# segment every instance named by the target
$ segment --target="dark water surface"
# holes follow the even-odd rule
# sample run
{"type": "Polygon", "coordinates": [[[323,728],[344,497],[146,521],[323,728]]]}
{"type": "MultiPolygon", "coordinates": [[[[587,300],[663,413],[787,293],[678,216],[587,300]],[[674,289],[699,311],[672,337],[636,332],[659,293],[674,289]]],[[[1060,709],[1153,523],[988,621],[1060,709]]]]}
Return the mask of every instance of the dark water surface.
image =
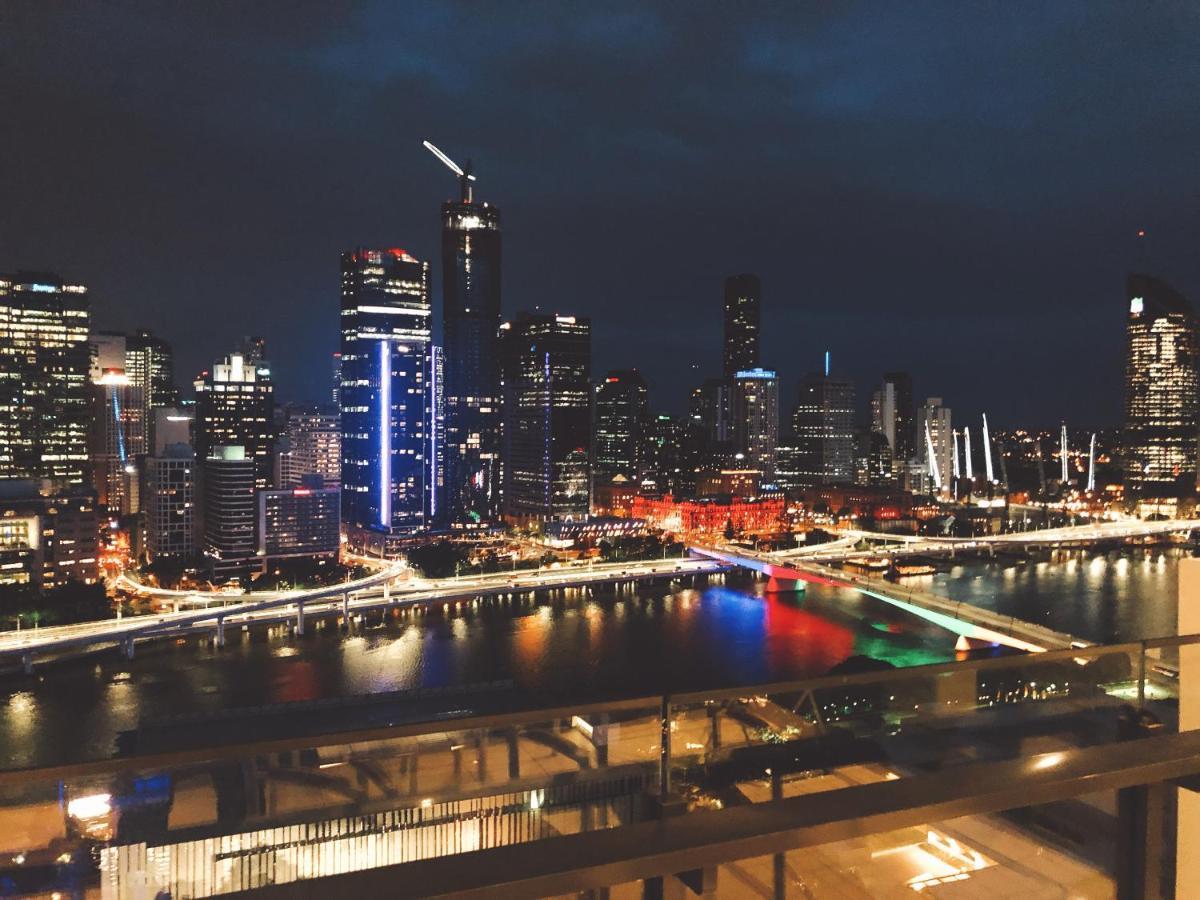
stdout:
{"type": "MultiPolygon", "coordinates": [[[[513,697],[580,701],[613,694],[642,695],[759,683],[820,675],[851,655],[868,655],[903,667],[953,659],[954,636],[930,624],[851,590],[811,585],[805,595],[762,595],[762,585],[733,577],[694,589],[617,588],[563,592],[550,598],[490,601],[446,612],[394,616],[348,636],[329,622],[298,638],[279,627],[229,635],[228,645],[219,651],[200,639],[140,646],[132,662],[113,651],[42,667],[33,677],[16,675],[0,678],[0,768],[45,765],[111,756],[120,733],[158,727],[172,715],[219,714],[228,709],[437,687],[505,682],[513,697]]],[[[1129,640],[1174,633],[1178,551],[1157,549],[1096,555],[1078,551],[1035,560],[970,561],[914,583],[940,593],[1095,641],[1129,640]]]]}

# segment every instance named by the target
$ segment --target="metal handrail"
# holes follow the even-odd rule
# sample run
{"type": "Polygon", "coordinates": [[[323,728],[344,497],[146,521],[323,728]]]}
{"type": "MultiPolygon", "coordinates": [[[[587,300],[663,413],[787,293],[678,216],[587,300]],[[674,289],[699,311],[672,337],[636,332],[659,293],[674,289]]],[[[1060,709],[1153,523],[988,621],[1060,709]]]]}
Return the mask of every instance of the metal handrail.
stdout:
{"type": "Polygon", "coordinates": [[[43,767],[0,770],[0,787],[37,780],[61,780],[138,769],[155,769],[265,753],[343,746],[360,743],[434,734],[512,727],[615,712],[675,710],[680,707],[749,696],[799,692],[851,686],[897,684],[946,675],[1039,666],[1043,664],[1126,654],[1138,660],[1139,706],[1145,701],[1141,688],[1147,671],[1147,650],[1200,644],[1200,633],[1110,645],[1097,645],[1044,652],[898,668],[892,670],[828,676],[709,690],[613,698],[521,710],[442,718],[356,730],[212,746],[43,767]]]}

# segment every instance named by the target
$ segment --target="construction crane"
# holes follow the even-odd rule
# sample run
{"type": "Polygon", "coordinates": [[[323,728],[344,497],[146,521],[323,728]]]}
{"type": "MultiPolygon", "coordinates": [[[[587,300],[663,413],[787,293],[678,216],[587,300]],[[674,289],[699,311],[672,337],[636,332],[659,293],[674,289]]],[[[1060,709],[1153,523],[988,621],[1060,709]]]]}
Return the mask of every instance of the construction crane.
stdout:
{"type": "Polygon", "coordinates": [[[437,147],[426,139],[422,145],[427,149],[453,172],[458,176],[460,181],[461,201],[469,204],[473,199],[472,183],[477,179],[472,173],[472,163],[468,158],[465,169],[461,167],[437,147]]]}

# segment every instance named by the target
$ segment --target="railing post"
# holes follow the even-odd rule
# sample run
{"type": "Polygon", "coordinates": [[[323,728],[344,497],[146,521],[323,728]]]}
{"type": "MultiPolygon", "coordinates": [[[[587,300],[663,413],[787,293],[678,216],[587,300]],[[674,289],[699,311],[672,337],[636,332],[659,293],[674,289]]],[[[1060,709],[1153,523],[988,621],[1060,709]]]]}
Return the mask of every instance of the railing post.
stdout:
{"type": "Polygon", "coordinates": [[[660,795],[665,801],[671,793],[671,706],[669,694],[664,694],[661,701],[660,718],[660,795]]]}
{"type": "Polygon", "coordinates": [[[1137,703],[1139,710],[1145,710],[1145,691],[1147,671],[1147,648],[1146,641],[1139,641],[1140,647],[1138,666],[1137,703]]]}

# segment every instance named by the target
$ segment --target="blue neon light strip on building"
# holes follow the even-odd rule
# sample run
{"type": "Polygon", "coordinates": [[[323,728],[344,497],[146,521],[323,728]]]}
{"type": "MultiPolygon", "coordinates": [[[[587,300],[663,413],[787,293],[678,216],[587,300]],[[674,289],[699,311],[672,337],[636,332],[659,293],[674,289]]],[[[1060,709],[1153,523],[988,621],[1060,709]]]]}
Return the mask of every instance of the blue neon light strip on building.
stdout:
{"type": "Polygon", "coordinates": [[[380,340],[380,516],[381,524],[385,527],[391,527],[391,462],[390,458],[391,446],[390,412],[391,396],[390,349],[388,339],[380,340]]]}

